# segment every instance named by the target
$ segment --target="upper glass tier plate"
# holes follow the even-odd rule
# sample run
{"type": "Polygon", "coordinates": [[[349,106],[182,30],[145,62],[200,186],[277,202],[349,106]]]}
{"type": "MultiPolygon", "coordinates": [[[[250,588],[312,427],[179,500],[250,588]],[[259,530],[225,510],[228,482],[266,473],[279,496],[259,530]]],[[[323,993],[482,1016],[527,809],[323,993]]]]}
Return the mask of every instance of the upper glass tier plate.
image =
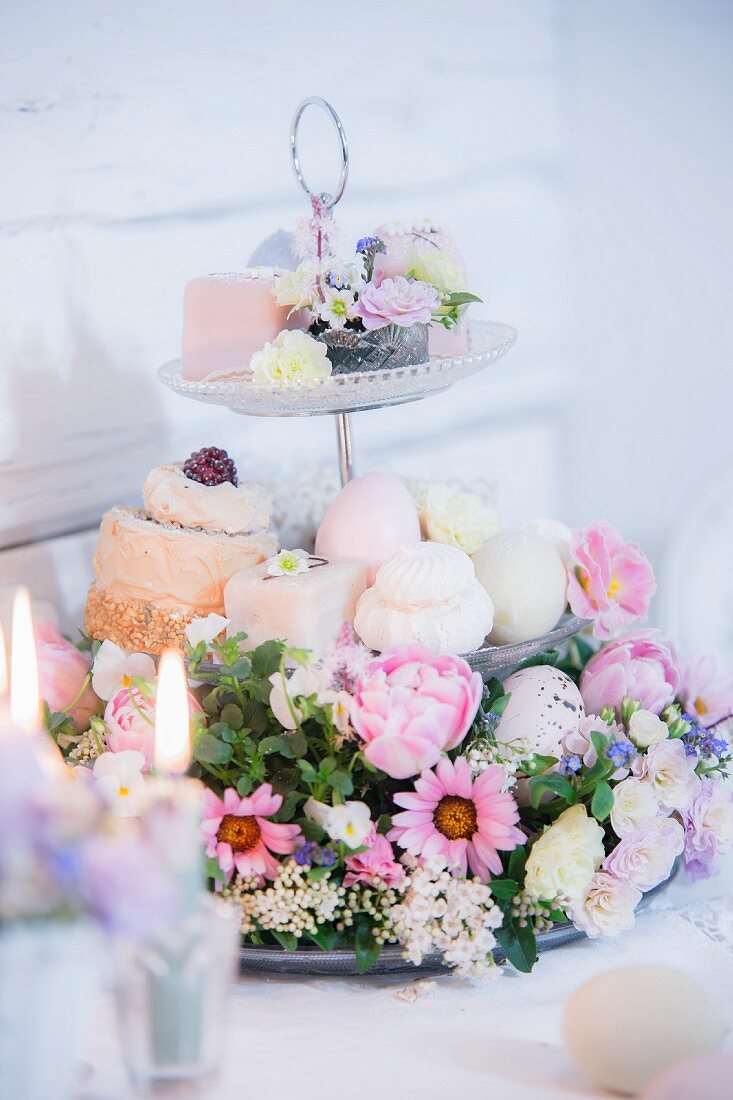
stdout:
{"type": "Polygon", "coordinates": [[[292,384],[260,385],[243,378],[220,381],[189,381],[182,376],[182,360],[175,360],[159,368],[159,377],[171,390],[193,399],[226,407],[237,413],[262,416],[304,416],[351,412],[414,401],[446,389],[454,383],[483,369],[507,353],[516,342],[517,332],[508,325],[484,321],[473,321],[468,324],[468,353],[454,358],[433,358],[419,365],[337,375],[296,386],[292,384]]]}

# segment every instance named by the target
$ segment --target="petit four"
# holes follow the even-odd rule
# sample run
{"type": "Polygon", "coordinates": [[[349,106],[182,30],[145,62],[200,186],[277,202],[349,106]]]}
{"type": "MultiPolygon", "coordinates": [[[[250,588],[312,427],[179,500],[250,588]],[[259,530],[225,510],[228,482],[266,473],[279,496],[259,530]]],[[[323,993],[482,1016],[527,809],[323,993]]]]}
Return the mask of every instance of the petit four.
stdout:
{"type": "Polygon", "coordinates": [[[562,752],[563,738],[577,731],[585,714],[583,702],[579,689],[567,675],[552,666],[538,665],[519,670],[508,677],[504,682],[505,691],[511,696],[495,731],[497,742],[508,744],[527,755],[538,754],[559,757],[562,752]]]}
{"type": "Polygon", "coordinates": [[[555,627],[564,612],[567,601],[567,572],[561,554],[554,543],[540,535],[528,530],[514,530],[500,533],[487,540],[473,556],[477,578],[491,597],[494,607],[494,625],[488,640],[493,644],[500,645],[523,642],[542,635],[555,627]]]}
{"type": "Polygon", "coordinates": [[[284,640],[288,647],[306,649],[321,654],[329,644],[335,642],[345,622],[353,624],[357,601],[366,588],[365,567],[355,561],[330,561],[294,550],[234,573],[224,589],[225,614],[230,621],[229,636],[244,631],[248,637],[248,646],[253,647],[272,638],[284,640]]]}
{"type": "Polygon", "coordinates": [[[251,357],[283,329],[301,327],[301,316],[276,303],[273,291],[276,268],[251,268],[240,274],[222,274],[195,278],[188,283],[184,294],[182,347],[183,377],[196,381],[215,375],[248,374],[251,357]]]}
{"type": "Polygon", "coordinates": [[[375,472],[352,478],[329,505],[316,535],[315,553],[325,557],[360,561],[367,567],[367,584],[373,584],[379,567],[394,555],[399,547],[420,541],[420,525],[416,506],[408,489],[400,479],[390,474],[375,472]]]}
{"type": "Polygon", "coordinates": [[[122,647],[157,653],[169,646],[181,646],[186,626],[195,618],[224,612],[224,585],[237,570],[263,561],[277,550],[277,539],[266,530],[272,505],[263,490],[254,484],[238,485],[235,467],[223,450],[207,448],[194,454],[184,465],[172,463],[153,470],[146,481],[144,491],[146,510],[119,505],[104,515],[93,561],[94,579],[89,591],[85,614],[85,628],[92,637],[111,640],[122,647]]]}
{"type": "Polygon", "coordinates": [[[378,572],[374,586],[366,591],[359,601],[354,622],[355,630],[367,646],[378,651],[400,644],[420,644],[437,654],[458,654],[472,650],[481,645],[492,626],[493,608],[491,600],[476,579],[470,557],[457,548],[436,543],[424,542],[402,547],[378,572]]]}

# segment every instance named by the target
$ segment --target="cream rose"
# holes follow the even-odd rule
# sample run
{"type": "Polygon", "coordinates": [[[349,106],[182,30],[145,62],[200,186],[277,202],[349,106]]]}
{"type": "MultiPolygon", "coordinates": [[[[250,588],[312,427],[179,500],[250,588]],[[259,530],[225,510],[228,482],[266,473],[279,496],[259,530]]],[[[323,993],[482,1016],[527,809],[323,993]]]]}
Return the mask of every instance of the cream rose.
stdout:
{"type": "Polygon", "coordinates": [[[678,739],[668,739],[651,746],[646,754],[640,758],[639,765],[640,778],[649,784],[654,792],[660,807],[669,812],[687,810],[700,784],[700,779],[694,772],[695,759],[687,756],[683,742],[678,739]]]}
{"type": "Polygon", "coordinates": [[[599,936],[614,937],[631,928],[635,922],[635,909],[642,895],[640,890],[629,880],[621,879],[606,871],[602,871],[593,876],[589,887],[581,903],[572,909],[571,915],[574,925],[591,938],[599,936]]]}
{"type": "Polygon", "coordinates": [[[419,486],[413,491],[424,537],[429,540],[457,547],[469,555],[475,552],[498,531],[498,520],[496,512],[484,504],[480,497],[470,492],[464,492],[442,484],[428,484],[419,486]]]}
{"type": "Polygon", "coordinates": [[[639,778],[629,777],[614,787],[613,792],[614,799],[610,817],[612,827],[618,837],[622,838],[652,821],[660,813],[656,796],[650,784],[643,782],[639,778]]]}
{"type": "Polygon", "coordinates": [[[585,806],[578,804],[567,809],[556,820],[535,842],[527,859],[525,885],[528,895],[540,899],[562,899],[576,904],[585,894],[595,871],[604,859],[603,839],[604,830],[593,818],[588,816],[585,806]]]}
{"type": "Polygon", "coordinates": [[[330,375],[332,371],[325,344],[315,339],[302,330],[282,330],[273,342],[266,342],[263,349],[253,354],[250,361],[250,367],[255,383],[267,385],[278,383],[299,384],[310,380],[324,378],[330,375]]]}
{"type": "Polygon", "coordinates": [[[645,749],[666,739],[670,733],[666,724],[655,714],[649,710],[639,709],[632,714],[628,724],[628,732],[630,740],[640,749],[645,749]]]}
{"type": "Polygon", "coordinates": [[[429,247],[420,250],[413,244],[406,249],[404,262],[406,271],[414,273],[414,278],[432,285],[442,294],[463,291],[467,288],[465,278],[448,253],[441,249],[429,247]]]}

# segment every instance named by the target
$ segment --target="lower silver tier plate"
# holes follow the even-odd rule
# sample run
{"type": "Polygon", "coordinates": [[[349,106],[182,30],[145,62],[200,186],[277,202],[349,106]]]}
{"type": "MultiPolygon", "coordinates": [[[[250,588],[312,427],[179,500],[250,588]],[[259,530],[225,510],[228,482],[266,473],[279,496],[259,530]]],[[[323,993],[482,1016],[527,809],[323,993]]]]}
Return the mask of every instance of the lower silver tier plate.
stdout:
{"type": "Polygon", "coordinates": [[[563,616],[555,628],[543,636],[519,643],[497,646],[486,643],[476,650],[463,655],[471,668],[484,674],[490,673],[495,675],[523,661],[554,648],[589,625],[587,621],[569,613],[563,616]]]}

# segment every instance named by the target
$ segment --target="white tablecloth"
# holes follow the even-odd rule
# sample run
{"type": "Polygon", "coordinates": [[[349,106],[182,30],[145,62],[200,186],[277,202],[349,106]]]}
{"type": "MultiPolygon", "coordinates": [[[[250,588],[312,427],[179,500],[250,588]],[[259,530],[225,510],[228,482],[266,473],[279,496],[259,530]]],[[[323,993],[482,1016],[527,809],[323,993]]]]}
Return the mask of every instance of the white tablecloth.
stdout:
{"type": "MultiPolygon", "coordinates": [[[[244,979],[238,984],[231,1002],[226,1057],[219,1082],[204,1094],[208,1100],[281,1100],[354,1100],[365,1096],[377,1100],[424,1100],[469,1097],[484,1100],[534,1100],[607,1096],[591,1086],[566,1058],[561,1041],[562,1010],[568,994],[589,977],[613,967],[642,962],[665,963],[689,970],[710,986],[724,1006],[733,1006],[733,866],[724,875],[696,888],[678,880],[648,911],[640,914],[634,931],[614,941],[581,941],[542,955],[532,975],[519,976],[507,969],[500,979],[475,985],[447,976],[433,979],[244,979]]],[[[129,1100],[110,1003],[105,1002],[90,1040],[89,1063],[82,1100],[129,1100]]]]}

